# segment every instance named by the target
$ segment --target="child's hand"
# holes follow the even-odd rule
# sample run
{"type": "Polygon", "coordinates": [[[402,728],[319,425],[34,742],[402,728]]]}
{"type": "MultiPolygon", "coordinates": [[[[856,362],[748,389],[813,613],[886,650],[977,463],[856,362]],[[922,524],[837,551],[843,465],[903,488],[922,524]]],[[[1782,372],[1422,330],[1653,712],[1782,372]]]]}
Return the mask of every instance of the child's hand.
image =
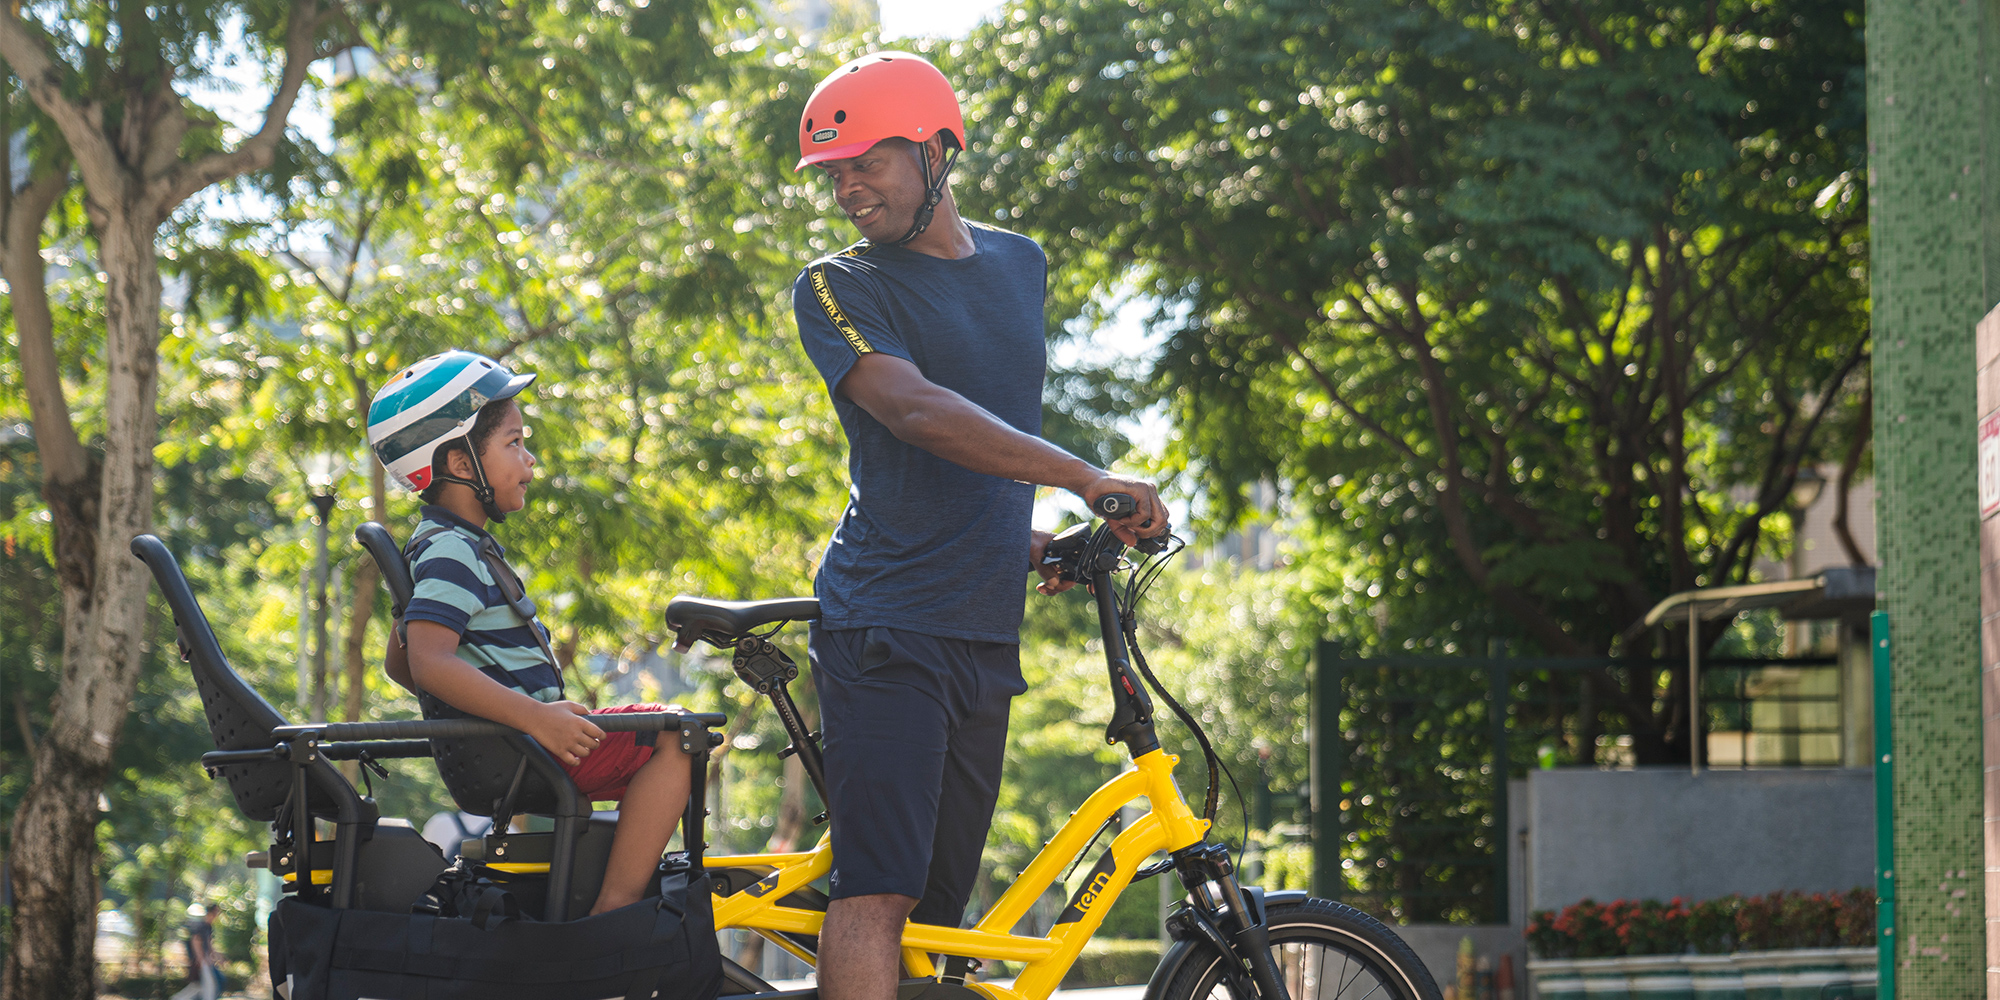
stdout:
{"type": "Polygon", "coordinates": [[[602,730],[588,720],[588,708],[571,700],[542,704],[527,731],[538,743],[564,765],[574,767],[601,743],[604,735],[602,730]]]}

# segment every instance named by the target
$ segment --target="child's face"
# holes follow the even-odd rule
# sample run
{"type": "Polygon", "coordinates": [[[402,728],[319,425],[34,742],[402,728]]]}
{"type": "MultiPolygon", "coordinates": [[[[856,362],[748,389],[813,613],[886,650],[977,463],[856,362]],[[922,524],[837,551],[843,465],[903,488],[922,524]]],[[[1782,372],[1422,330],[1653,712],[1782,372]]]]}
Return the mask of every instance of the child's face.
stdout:
{"type": "Polygon", "coordinates": [[[480,459],[489,482],[495,493],[495,505],[502,511],[512,513],[524,508],[527,485],[534,479],[536,460],[525,444],[525,426],[520,409],[510,401],[493,432],[482,449],[480,459]]]}

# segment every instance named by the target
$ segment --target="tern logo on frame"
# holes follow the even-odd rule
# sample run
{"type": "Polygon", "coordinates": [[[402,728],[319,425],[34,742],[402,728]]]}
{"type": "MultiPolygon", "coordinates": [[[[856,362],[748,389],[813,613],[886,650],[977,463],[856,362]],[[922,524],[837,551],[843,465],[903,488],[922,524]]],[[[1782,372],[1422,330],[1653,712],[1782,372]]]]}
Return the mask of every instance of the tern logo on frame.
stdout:
{"type": "Polygon", "coordinates": [[[1103,895],[1117,869],[1117,861],[1113,850],[1107,849],[1092,868],[1090,876],[1074,895],[1057,920],[1057,925],[1075,922],[1082,919],[1103,895]]]}

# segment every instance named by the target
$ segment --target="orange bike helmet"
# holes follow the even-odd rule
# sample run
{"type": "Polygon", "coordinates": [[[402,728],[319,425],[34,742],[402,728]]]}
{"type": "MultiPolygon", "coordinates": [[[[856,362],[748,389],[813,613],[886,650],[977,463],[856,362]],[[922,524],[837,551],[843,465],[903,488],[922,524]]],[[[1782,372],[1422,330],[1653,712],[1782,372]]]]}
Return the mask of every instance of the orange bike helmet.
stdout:
{"type": "Polygon", "coordinates": [[[927,229],[959,151],[964,148],[964,122],[956,93],[944,75],[927,60],[909,53],[887,51],[867,54],[843,65],[823,79],[810,96],[801,118],[799,134],[801,154],[794,171],[825,161],[856,156],[889,137],[900,137],[919,143],[942,133],[948,153],[942,168],[933,177],[928,159],[919,152],[918,160],[928,194],[909,231],[896,243],[907,243],[927,229]]]}
{"type": "Polygon", "coordinates": [[[919,143],[942,131],[954,147],[964,148],[964,124],[957,96],[944,75],[926,59],[907,53],[889,51],[870,53],[845,64],[823,79],[809,98],[801,119],[799,134],[802,155],[794,170],[831,159],[852,158],[886,138],[901,137],[919,143]]]}

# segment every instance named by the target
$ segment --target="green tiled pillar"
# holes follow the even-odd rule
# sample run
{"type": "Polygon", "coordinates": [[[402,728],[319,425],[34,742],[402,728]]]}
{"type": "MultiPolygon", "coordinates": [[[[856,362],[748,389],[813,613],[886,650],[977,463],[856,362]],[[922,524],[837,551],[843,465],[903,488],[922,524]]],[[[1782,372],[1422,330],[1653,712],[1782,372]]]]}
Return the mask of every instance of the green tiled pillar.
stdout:
{"type": "Polygon", "coordinates": [[[1880,585],[1893,630],[1896,933],[1897,993],[1906,998],[2000,997],[1988,983],[1980,669],[1974,327],[1994,303],[2000,264],[1993,160],[1985,152],[2000,136],[1992,90],[2000,0],[1870,0],[1867,19],[1874,372],[1880,585]]]}

